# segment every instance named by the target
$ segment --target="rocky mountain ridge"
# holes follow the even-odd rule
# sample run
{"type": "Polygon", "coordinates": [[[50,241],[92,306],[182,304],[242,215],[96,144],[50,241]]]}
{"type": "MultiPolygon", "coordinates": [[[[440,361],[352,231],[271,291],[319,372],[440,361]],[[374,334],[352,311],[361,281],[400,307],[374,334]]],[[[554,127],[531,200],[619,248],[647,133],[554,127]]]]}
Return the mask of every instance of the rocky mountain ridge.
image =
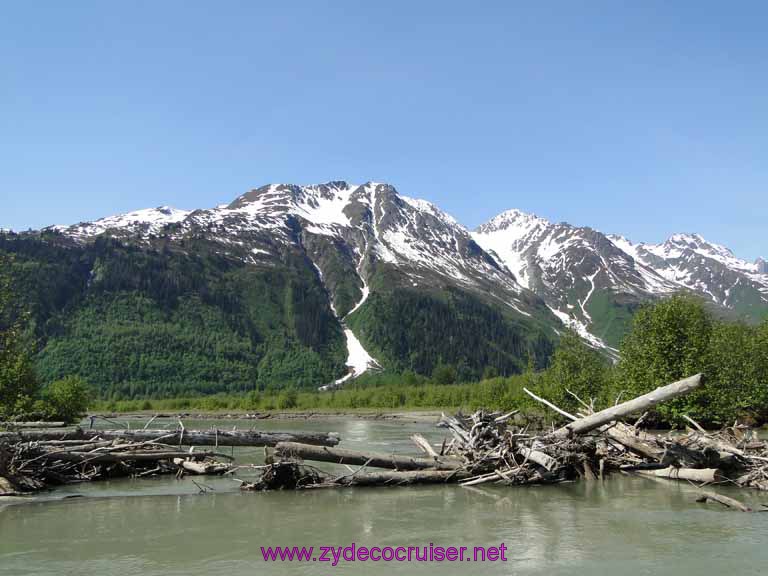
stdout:
{"type": "MultiPolygon", "coordinates": [[[[635,244],[623,237],[565,223],[554,223],[518,210],[506,210],[472,232],[430,202],[400,195],[391,185],[371,182],[360,185],[337,181],[317,185],[270,184],[247,192],[229,203],[208,209],[183,210],[162,206],[67,226],[54,226],[40,231],[86,247],[104,237],[155,250],[159,246],[182,253],[201,250],[257,270],[284,269],[290,255],[295,266],[307,266],[327,295],[327,304],[345,338],[347,371],[326,386],[333,387],[372,368],[408,365],[408,340],[417,334],[382,335],[370,314],[394,308],[404,294],[416,294],[437,303],[450,300],[452,306],[465,297],[472,301],[463,305],[498,311],[520,336],[527,331],[554,335],[568,325],[589,342],[613,355],[638,305],[681,290],[700,294],[718,308],[753,320],[768,314],[768,273],[764,260],[750,263],[736,257],[731,251],[694,234],[675,234],[662,244],[635,244]]],[[[498,362],[510,362],[504,350],[495,350],[498,362]]],[[[416,364],[430,365],[440,361],[439,354],[416,364]]]]}

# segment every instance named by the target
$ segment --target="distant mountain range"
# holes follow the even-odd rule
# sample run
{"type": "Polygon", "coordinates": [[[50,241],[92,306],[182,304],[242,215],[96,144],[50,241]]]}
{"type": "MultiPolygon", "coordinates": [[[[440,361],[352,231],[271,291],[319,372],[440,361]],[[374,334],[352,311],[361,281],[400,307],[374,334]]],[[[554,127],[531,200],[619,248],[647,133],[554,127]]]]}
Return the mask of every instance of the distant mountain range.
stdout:
{"type": "MultiPolygon", "coordinates": [[[[281,184],[260,187],[216,208],[187,211],[164,206],[67,226],[54,226],[35,232],[0,234],[0,249],[16,254],[15,272],[21,280],[40,287],[65,279],[68,288],[51,300],[39,288],[26,295],[34,307],[41,346],[40,365],[52,375],[76,367],[77,354],[103,355],[93,376],[107,380],[112,389],[125,394],[125,382],[136,383],[130,394],[159,385],[164,372],[149,368],[109,372],[110,352],[82,335],[84,317],[113,326],[118,334],[148,315],[175,326],[191,322],[183,309],[194,301],[195,314],[214,314],[221,338],[234,339],[249,352],[233,354],[233,361],[249,367],[234,375],[227,389],[246,389],[255,380],[262,387],[296,383],[305,386],[335,386],[372,368],[429,373],[438,363],[453,363],[465,377],[478,376],[488,365],[503,374],[518,371],[531,361],[543,365],[562,326],[570,326],[589,342],[613,355],[636,309],[645,302],[683,290],[701,295],[722,313],[756,322],[768,315],[768,266],[763,259],[751,264],[696,234],[675,234],[662,244],[633,243],[622,237],[564,223],[555,224],[515,209],[504,212],[471,232],[432,203],[400,195],[391,185],[376,183],[353,185],[341,181],[309,186],[281,184]],[[68,359],[61,356],[75,338],[81,342],[68,359]],[[136,305],[144,311],[131,317],[136,305]]],[[[216,374],[187,376],[195,389],[216,388],[216,374]]],[[[208,341],[192,345],[195,354],[208,360],[216,346],[208,341]]],[[[154,350],[151,358],[162,360],[163,350],[154,350]]]]}

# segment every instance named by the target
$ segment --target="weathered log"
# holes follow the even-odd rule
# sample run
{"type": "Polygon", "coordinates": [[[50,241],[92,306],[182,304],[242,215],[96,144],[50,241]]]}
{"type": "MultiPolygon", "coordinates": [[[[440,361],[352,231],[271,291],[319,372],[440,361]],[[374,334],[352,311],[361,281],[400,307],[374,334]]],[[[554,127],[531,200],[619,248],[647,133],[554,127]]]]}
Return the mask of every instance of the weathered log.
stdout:
{"type": "Polygon", "coordinates": [[[470,477],[470,473],[460,470],[415,470],[413,471],[391,471],[369,472],[353,474],[334,479],[332,485],[337,486],[383,486],[390,485],[395,486],[413,484],[432,484],[455,483],[463,479],[470,477]]]}
{"type": "Polygon", "coordinates": [[[420,434],[416,433],[411,435],[411,439],[417,447],[427,454],[429,456],[433,458],[439,458],[439,454],[436,452],[427,439],[420,434]]]}
{"type": "Polygon", "coordinates": [[[138,430],[99,430],[93,429],[85,430],[77,428],[72,430],[47,429],[39,430],[24,430],[0,433],[0,440],[6,439],[12,442],[46,441],[109,439],[122,439],[133,442],[154,441],[161,439],[164,444],[181,444],[189,446],[274,446],[281,442],[300,442],[306,444],[329,446],[335,446],[339,441],[339,435],[332,433],[296,432],[264,432],[253,430],[232,431],[228,430],[138,430]]]}
{"type": "Polygon", "coordinates": [[[557,460],[542,452],[537,450],[527,448],[523,446],[516,447],[516,451],[524,457],[544,468],[548,471],[552,471],[557,465],[557,460]]]}
{"type": "Polygon", "coordinates": [[[146,451],[121,451],[98,453],[100,452],[55,452],[43,456],[43,459],[58,460],[69,462],[85,462],[97,464],[106,463],[133,462],[150,462],[164,460],[171,461],[175,458],[194,458],[217,457],[232,459],[229,455],[210,451],[193,453],[193,455],[186,451],[144,450],[146,451]]]}
{"type": "Polygon", "coordinates": [[[702,375],[698,374],[693,376],[665,386],[660,387],[649,393],[574,421],[554,431],[550,436],[555,439],[567,438],[575,435],[584,434],[611,422],[628,416],[634,413],[641,413],[658,404],[686,394],[697,388],[702,383],[702,375]]]}
{"type": "Polygon", "coordinates": [[[744,512],[752,512],[752,509],[741,502],[735,499],[712,492],[701,492],[699,496],[696,500],[698,502],[704,503],[710,500],[717,502],[728,508],[732,508],[744,512]]]}
{"type": "Polygon", "coordinates": [[[17,496],[21,494],[15,487],[6,477],[0,476],[0,496],[17,496]]]}
{"type": "Polygon", "coordinates": [[[494,471],[489,473],[480,475],[472,478],[472,477],[461,483],[461,487],[470,487],[491,482],[504,482],[505,480],[504,476],[498,471],[494,471]]]}
{"type": "Polygon", "coordinates": [[[62,428],[68,425],[67,423],[62,421],[8,421],[6,422],[0,422],[0,427],[15,429],[20,428],[62,428]]]}
{"type": "Polygon", "coordinates": [[[665,450],[657,444],[644,438],[648,437],[644,434],[637,435],[634,428],[616,421],[615,425],[608,425],[605,429],[605,433],[608,437],[624,446],[630,450],[644,457],[659,461],[663,458],[665,450]]]}
{"type": "Polygon", "coordinates": [[[636,473],[643,475],[678,480],[683,480],[695,482],[708,483],[721,482],[727,480],[719,469],[710,468],[700,469],[683,468],[667,467],[668,468],[653,470],[636,470],[636,473]]]}
{"type": "Polygon", "coordinates": [[[227,463],[208,461],[198,461],[181,458],[174,458],[173,462],[185,471],[197,475],[215,475],[222,474],[231,469],[231,465],[227,463]]]}
{"type": "Polygon", "coordinates": [[[298,457],[305,460],[328,462],[339,464],[366,465],[372,467],[399,470],[452,470],[462,467],[462,462],[458,459],[446,457],[437,458],[429,458],[383,453],[358,451],[338,448],[322,447],[290,442],[279,442],[276,447],[275,454],[282,458],[298,457]]]}

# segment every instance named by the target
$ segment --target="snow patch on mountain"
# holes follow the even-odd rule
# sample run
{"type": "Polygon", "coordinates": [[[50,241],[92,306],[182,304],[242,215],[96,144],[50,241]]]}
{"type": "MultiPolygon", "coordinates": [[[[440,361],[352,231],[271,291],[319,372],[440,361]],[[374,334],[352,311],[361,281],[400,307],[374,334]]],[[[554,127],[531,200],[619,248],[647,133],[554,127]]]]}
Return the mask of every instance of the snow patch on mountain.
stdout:
{"type": "MultiPolygon", "coordinates": [[[[334,316],[340,320],[344,332],[347,350],[347,356],[346,365],[348,369],[348,373],[344,376],[331,384],[321,386],[319,390],[328,390],[341,387],[346,381],[356,378],[371,368],[377,368],[381,365],[366,351],[362,344],[351,329],[346,324],[343,319],[339,319],[330,290],[328,294],[330,306],[334,316]]],[[[359,308],[363,303],[367,297],[369,292],[368,286],[364,283],[363,295],[361,299],[347,315],[359,308]]],[[[312,263],[318,274],[320,280],[324,285],[324,276],[320,267],[314,261],[312,263]]]]}
{"type": "Polygon", "coordinates": [[[622,250],[667,280],[675,284],[679,289],[686,288],[702,293],[718,304],[728,306],[732,291],[743,279],[754,283],[763,294],[768,294],[768,274],[761,274],[757,262],[753,263],[740,259],[729,249],[721,245],[709,242],[698,234],[674,234],[661,244],[633,243],[622,236],[610,236],[611,241],[622,250]],[[739,276],[727,285],[723,285],[722,274],[735,273],[739,276]]]}
{"type": "Polygon", "coordinates": [[[90,237],[99,235],[111,230],[127,229],[136,232],[142,232],[146,235],[159,233],[165,225],[181,222],[190,215],[191,211],[178,209],[167,206],[162,206],[155,208],[143,209],[113,216],[106,217],[92,222],[83,222],[72,226],[56,225],[49,228],[75,237],[90,237]]]}
{"type": "Polygon", "coordinates": [[[552,313],[567,327],[574,331],[592,346],[614,352],[618,352],[615,349],[608,346],[602,340],[591,334],[586,323],[579,320],[569,313],[561,311],[554,307],[548,306],[552,313]]]}

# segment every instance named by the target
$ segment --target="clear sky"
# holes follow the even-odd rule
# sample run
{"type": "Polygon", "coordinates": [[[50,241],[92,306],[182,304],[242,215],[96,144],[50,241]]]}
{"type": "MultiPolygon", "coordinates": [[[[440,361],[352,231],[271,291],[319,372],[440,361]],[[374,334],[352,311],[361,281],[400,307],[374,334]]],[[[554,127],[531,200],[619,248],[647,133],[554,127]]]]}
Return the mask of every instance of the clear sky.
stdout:
{"type": "Polygon", "coordinates": [[[634,240],[660,241],[674,232],[698,232],[749,259],[768,254],[768,2],[579,2],[480,2],[236,1],[62,2],[4,2],[0,14],[0,227],[19,229],[86,220],[123,211],[166,204],[182,208],[211,207],[269,182],[314,183],[336,179],[391,182],[404,194],[431,200],[471,227],[512,206],[547,218],[624,234],[634,240]]]}

